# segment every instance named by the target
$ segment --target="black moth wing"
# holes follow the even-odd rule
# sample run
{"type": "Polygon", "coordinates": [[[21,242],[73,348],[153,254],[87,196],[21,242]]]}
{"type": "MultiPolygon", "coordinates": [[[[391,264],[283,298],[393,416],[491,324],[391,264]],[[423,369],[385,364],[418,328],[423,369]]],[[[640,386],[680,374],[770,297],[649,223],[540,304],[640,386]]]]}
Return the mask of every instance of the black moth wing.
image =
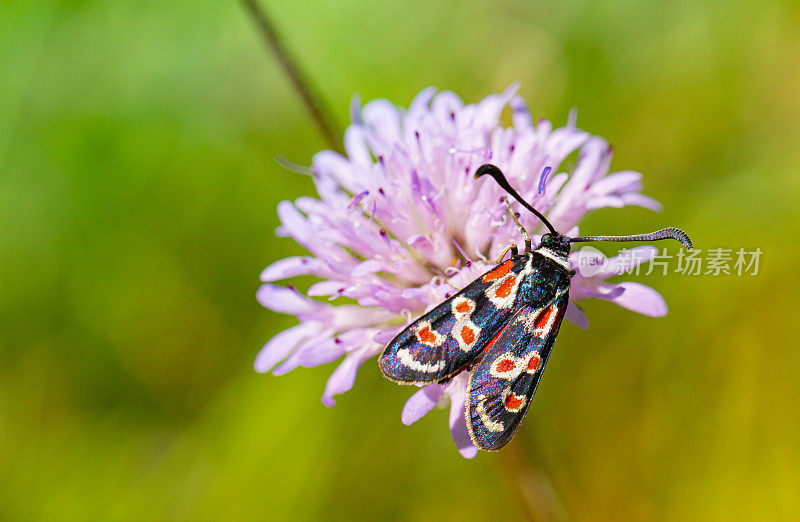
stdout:
{"type": "Polygon", "coordinates": [[[508,320],[514,311],[522,282],[532,271],[532,258],[529,254],[512,257],[476,279],[459,292],[413,322],[389,343],[379,359],[379,366],[387,378],[402,384],[419,384],[441,381],[459,372],[478,358],[483,349],[508,320]]]}
{"type": "Polygon", "coordinates": [[[471,439],[475,445],[484,450],[497,450],[503,447],[515,434],[531,403],[552,348],[568,304],[568,285],[545,306],[524,305],[509,321],[497,338],[487,350],[481,362],[473,368],[470,377],[466,410],[466,421],[471,439]]]}

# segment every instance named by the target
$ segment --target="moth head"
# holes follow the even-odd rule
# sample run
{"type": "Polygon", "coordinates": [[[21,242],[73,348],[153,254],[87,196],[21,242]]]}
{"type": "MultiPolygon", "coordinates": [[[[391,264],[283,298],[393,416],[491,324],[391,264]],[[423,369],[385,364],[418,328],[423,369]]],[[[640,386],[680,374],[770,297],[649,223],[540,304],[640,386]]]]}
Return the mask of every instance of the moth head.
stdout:
{"type": "Polygon", "coordinates": [[[546,248],[557,254],[567,257],[570,253],[571,245],[570,238],[562,234],[556,233],[546,233],[541,238],[539,246],[546,248]]]}

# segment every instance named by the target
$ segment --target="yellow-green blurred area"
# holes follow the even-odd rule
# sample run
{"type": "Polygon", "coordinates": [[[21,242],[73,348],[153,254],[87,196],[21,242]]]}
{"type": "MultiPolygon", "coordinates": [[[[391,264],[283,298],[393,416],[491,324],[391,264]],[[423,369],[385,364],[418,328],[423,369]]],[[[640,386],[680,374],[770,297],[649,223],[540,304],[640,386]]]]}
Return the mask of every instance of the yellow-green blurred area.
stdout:
{"type": "MultiPolygon", "coordinates": [[[[314,193],[311,180],[277,165],[277,154],[304,166],[325,143],[238,2],[149,1],[0,2],[0,518],[55,520],[175,519],[226,520],[493,520],[525,516],[494,453],[463,460],[451,442],[446,411],[436,410],[409,428],[400,424],[401,407],[414,390],[385,381],[372,361],[360,369],[354,388],[329,409],[318,400],[334,364],[276,376],[255,374],[251,364],[262,343],[295,321],[262,309],[255,300],[259,272],[267,263],[302,252],[292,240],[275,238],[277,202],[314,193]]],[[[267,4],[288,46],[312,77],[343,125],[354,93],[366,100],[383,97],[405,107],[424,86],[452,89],[471,103],[518,80],[533,113],[562,126],[574,106],[580,127],[605,137],[616,147],[612,169],[644,172],[645,192],[666,205],[661,214],[633,207],[597,211],[582,223],[582,233],[613,234],[644,232],[672,224],[687,229],[698,248],[763,249],[757,276],[626,276],[660,290],[671,308],[668,316],[654,320],[599,301],[585,303],[589,331],[565,323],[519,440],[539,473],[547,477],[566,516],[575,520],[791,520],[800,513],[800,340],[797,336],[800,168],[800,7],[793,2],[473,1],[393,2],[294,0],[267,4]]]]}

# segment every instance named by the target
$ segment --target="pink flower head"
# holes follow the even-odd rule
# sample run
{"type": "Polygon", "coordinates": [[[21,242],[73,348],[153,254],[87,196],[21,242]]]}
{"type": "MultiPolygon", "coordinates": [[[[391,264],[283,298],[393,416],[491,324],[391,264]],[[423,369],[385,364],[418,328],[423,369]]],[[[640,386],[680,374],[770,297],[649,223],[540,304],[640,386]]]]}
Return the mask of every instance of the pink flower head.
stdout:
{"type": "MultiPolygon", "coordinates": [[[[274,336],[263,348],[255,360],[256,371],[283,374],[299,366],[309,367],[342,359],[328,381],[321,400],[329,407],[335,404],[333,397],[352,388],[360,365],[377,354],[410,320],[430,309],[491,267],[491,262],[507,245],[522,240],[505,210],[502,190],[492,181],[472,179],[476,168],[490,161],[504,171],[512,185],[560,231],[575,237],[579,221],[591,210],[633,204],[657,210],[660,204],[641,194],[641,173],[626,171],[609,173],[612,150],[604,140],[577,129],[572,115],[566,126],[555,129],[547,119],[534,123],[514,85],[501,94],[492,94],[475,104],[465,104],[455,93],[426,88],[405,111],[384,100],[375,100],[360,108],[356,102],[344,140],[346,156],[327,150],[314,155],[312,171],[319,198],[306,197],[278,204],[279,235],[293,237],[310,255],[281,259],[262,271],[258,301],[271,310],[297,316],[299,324],[274,336]],[[305,292],[271,283],[298,275],[311,275],[320,279],[305,292]],[[579,152],[572,173],[562,170],[562,162],[574,151],[579,152]],[[505,106],[511,107],[511,126],[500,121],[505,106]],[[333,304],[341,296],[358,304],[333,304]]],[[[609,263],[607,267],[587,278],[577,274],[572,281],[567,319],[586,329],[588,320],[572,302],[587,298],[602,298],[648,316],[665,315],[666,303],[656,291],[637,283],[606,283],[606,279],[619,273],[619,263],[609,263]]],[[[400,419],[410,425],[448,397],[451,410],[449,423],[457,448],[467,458],[477,453],[468,436],[463,414],[468,376],[461,373],[445,384],[426,385],[408,400],[400,419]]],[[[521,223],[534,234],[543,232],[538,218],[521,208],[521,223]]],[[[648,260],[656,249],[638,246],[637,262],[648,260]]]]}

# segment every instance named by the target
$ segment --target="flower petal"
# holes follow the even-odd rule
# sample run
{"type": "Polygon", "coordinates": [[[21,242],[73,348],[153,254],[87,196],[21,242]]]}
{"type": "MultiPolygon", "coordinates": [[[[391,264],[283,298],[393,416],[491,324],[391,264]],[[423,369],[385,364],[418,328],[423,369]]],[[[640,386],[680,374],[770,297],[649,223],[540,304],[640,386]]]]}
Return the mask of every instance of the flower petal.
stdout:
{"type": "Polygon", "coordinates": [[[315,283],[308,288],[307,295],[310,296],[337,296],[345,291],[348,284],[341,281],[326,280],[328,281],[322,281],[315,283]]]}
{"type": "Polygon", "coordinates": [[[367,143],[365,134],[366,130],[362,127],[357,125],[348,127],[345,132],[344,141],[344,146],[351,164],[358,164],[364,167],[368,167],[372,164],[372,160],[367,143]]]}
{"type": "Polygon", "coordinates": [[[364,361],[376,354],[376,346],[372,345],[351,353],[346,356],[344,360],[334,371],[327,382],[322,398],[322,403],[330,407],[335,406],[334,395],[343,393],[351,389],[355,381],[357,371],[364,361]]]}
{"type": "Polygon", "coordinates": [[[302,347],[302,350],[298,350],[298,361],[302,367],[313,367],[332,362],[338,359],[345,353],[346,347],[343,341],[337,337],[331,337],[312,344],[302,347]]]}
{"type": "Polygon", "coordinates": [[[569,301],[567,309],[565,313],[565,319],[566,319],[584,330],[588,329],[588,319],[581,309],[578,306],[569,301]]]}
{"type": "Polygon", "coordinates": [[[316,259],[304,256],[298,256],[281,259],[271,264],[262,271],[260,278],[262,282],[270,282],[300,275],[314,275],[318,274],[322,264],[316,259]]]}
{"type": "Polygon", "coordinates": [[[436,87],[429,87],[422,90],[412,101],[406,114],[406,119],[415,120],[428,113],[431,99],[436,95],[436,87]]]}
{"type": "Polygon", "coordinates": [[[380,345],[383,346],[387,345],[400,331],[402,327],[394,328],[388,330],[382,331],[374,335],[373,340],[380,345]]]}
{"type": "Polygon", "coordinates": [[[317,153],[312,157],[313,170],[321,178],[330,180],[354,194],[362,191],[365,187],[356,174],[348,159],[333,151],[326,150],[317,153]]]}
{"type": "Polygon", "coordinates": [[[634,191],[640,189],[642,174],[638,172],[630,171],[619,171],[611,174],[595,182],[591,188],[592,193],[599,195],[634,191]]]}
{"type": "Polygon", "coordinates": [[[265,307],[276,312],[295,315],[319,310],[324,305],[304,296],[292,287],[282,287],[270,284],[262,284],[257,293],[257,300],[265,307]]]}
{"type": "Polygon", "coordinates": [[[331,362],[337,359],[347,352],[353,352],[366,346],[371,344],[371,338],[375,333],[375,329],[371,328],[353,328],[339,334],[329,336],[316,342],[304,343],[297,351],[297,359],[302,366],[307,367],[312,367],[331,362]]]}
{"type": "Polygon", "coordinates": [[[532,129],[533,125],[531,116],[527,105],[523,98],[519,96],[515,96],[510,100],[509,105],[512,110],[512,122],[515,128],[522,129],[532,129]]]}
{"type": "Polygon", "coordinates": [[[396,107],[390,102],[384,98],[368,102],[364,107],[361,115],[364,122],[369,126],[371,131],[381,137],[384,142],[391,140],[396,142],[401,140],[400,127],[400,114],[396,107]]]}
{"type": "Polygon", "coordinates": [[[286,233],[292,237],[299,243],[304,246],[313,239],[313,229],[306,218],[297,209],[291,201],[281,201],[277,207],[277,213],[283,229],[286,233]]]}
{"type": "Polygon", "coordinates": [[[377,259],[368,259],[361,262],[352,269],[351,276],[357,278],[363,277],[381,271],[387,271],[387,264],[377,259]]]}
{"type": "Polygon", "coordinates": [[[263,346],[256,358],[254,363],[254,367],[257,372],[264,373],[270,371],[275,365],[286,357],[302,342],[308,337],[314,334],[319,330],[315,323],[302,323],[277,334],[263,346]]]}
{"type": "Polygon", "coordinates": [[[401,422],[406,425],[411,425],[433,409],[438,403],[445,390],[444,386],[437,383],[433,383],[426,386],[418,391],[406,402],[401,415],[401,422]]]}
{"type": "Polygon", "coordinates": [[[281,364],[272,370],[272,374],[278,376],[283,375],[296,368],[301,366],[302,354],[310,347],[321,343],[333,337],[334,331],[325,324],[318,322],[310,322],[309,324],[316,325],[316,329],[313,335],[308,336],[281,364]]]}
{"type": "Polygon", "coordinates": [[[619,196],[611,195],[604,195],[600,196],[596,196],[591,198],[585,203],[585,207],[589,210],[594,210],[607,207],[616,208],[621,208],[625,206],[624,201],[619,196]]]}
{"type": "Polygon", "coordinates": [[[668,308],[664,299],[658,292],[651,288],[642,284],[634,282],[626,282],[618,284],[616,288],[621,288],[625,291],[618,296],[611,299],[615,303],[623,307],[641,314],[653,317],[661,317],[667,314],[668,308]]]}
{"type": "Polygon", "coordinates": [[[451,402],[449,421],[452,436],[458,450],[463,457],[471,459],[477,455],[477,448],[472,442],[470,438],[466,423],[465,412],[465,408],[467,388],[467,378],[463,372],[454,378],[448,386],[448,392],[451,402]]]}
{"type": "Polygon", "coordinates": [[[663,205],[654,199],[642,194],[634,192],[629,192],[621,196],[626,205],[634,205],[649,209],[654,211],[659,212],[663,209],[663,205]]]}

